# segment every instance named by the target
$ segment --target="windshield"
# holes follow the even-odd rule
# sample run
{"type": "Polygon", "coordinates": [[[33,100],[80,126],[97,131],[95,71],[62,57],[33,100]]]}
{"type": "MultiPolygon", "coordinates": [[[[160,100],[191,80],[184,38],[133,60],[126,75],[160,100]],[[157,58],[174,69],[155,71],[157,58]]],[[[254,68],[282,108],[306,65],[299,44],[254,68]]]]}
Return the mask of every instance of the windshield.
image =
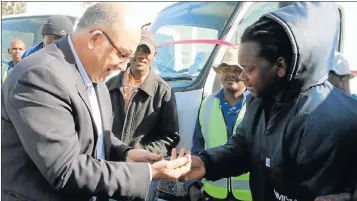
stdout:
{"type": "Polygon", "coordinates": [[[152,65],[156,72],[169,83],[172,88],[179,88],[186,87],[192,84],[198,76],[204,67],[216,44],[212,42],[205,43],[204,41],[210,41],[219,39],[238,2],[181,2],[167,8],[160,13],[149,29],[154,33],[159,46],[157,55],[152,65]],[[160,44],[173,42],[174,40],[179,43],[167,45],[160,47],[160,44]],[[196,41],[201,39],[201,43],[196,41]]]}

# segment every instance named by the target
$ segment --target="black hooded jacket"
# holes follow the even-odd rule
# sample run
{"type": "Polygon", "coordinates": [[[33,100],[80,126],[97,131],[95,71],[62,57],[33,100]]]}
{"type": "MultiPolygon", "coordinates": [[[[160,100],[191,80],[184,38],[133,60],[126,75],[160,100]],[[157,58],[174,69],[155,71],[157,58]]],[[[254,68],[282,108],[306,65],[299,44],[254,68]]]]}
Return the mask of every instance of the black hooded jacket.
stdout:
{"type": "Polygon", "coordinates": [[[288,88],[281,102],[268,101],[257,97],[249,106],[242,124],[238,127],[235,135],[223,146],[203,151],[200,156],[205,163],[206,171],[205,178],[212,180],[239,175],[250,171],[250,186],[254,201],[277,200],[287,200],[312,201],[318,196],[346,192],[351,194],[356,186],[357,176],[357,111],[357,101],[331,85],[327,80],[328,72],[332,67],[337,44],[339,29],[339,16],[336,4],[332,2],[298,2],[263,16],[278,22],[283,27],[292,44],[293,52],[292,66],[289,70],[288,88]]]}

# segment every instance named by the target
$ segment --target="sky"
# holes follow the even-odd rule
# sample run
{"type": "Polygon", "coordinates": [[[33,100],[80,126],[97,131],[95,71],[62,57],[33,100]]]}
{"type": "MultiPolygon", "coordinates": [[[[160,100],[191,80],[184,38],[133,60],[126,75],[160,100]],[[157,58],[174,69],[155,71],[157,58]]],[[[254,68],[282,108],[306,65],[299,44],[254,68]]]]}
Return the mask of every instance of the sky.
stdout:
{"type": "MultiPolygon", "coordinates": [[[[59,14],[76,15],[80,15],[84,11],[81,7],[82,2],[26,2],[26,13],[31,14],[59,14]]],[[[154,20],[156,16],[161,10],[176,2],[130,2],[130,5],[134,6],[137,11],[137,14],[135,18],[130,20],[132,21],[140,26],[144,24],[148,23],[154,20]]]]}

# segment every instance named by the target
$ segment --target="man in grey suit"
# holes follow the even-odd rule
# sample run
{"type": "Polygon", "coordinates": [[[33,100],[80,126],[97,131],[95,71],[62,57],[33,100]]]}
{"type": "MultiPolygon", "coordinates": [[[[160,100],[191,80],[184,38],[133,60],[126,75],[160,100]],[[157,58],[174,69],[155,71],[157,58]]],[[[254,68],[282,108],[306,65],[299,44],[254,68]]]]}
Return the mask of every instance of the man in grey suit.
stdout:
{"type": "Polygon", "coordinates": [[[2,128],[1,143],[1,200],[72,201],[90,200],[94,198],[100,200],[128,198],[135,199],[145,199],[151,180],[169,180],[178,178],[190,170],[190,153],[185,158],[181,152],[179,159],[169,161],[161,160],[161,156],[153,154],[141,149],[133,149],[120,141],[111,132],[113,116],[109,94],[106,86],[102,83],[112,70],[117,70],[125,67],[128,60],[140,39],[140,27],[132,27],[124,22],[124,17],[131,10],[121,3],[98,3],[87,9],[79,21],[76,31],[53,44],[47,46],[20,62],[5,82],[2,88],[1,104],[2,108],[1,119],[2,128]]]}

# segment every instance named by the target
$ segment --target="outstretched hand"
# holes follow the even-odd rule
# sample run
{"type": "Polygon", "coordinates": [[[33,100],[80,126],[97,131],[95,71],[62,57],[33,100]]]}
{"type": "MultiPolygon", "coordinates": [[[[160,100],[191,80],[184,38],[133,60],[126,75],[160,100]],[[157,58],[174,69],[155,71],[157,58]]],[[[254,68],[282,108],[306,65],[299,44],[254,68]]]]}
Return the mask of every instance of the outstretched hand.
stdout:
{"type": "Polygon", "coordinates": [[[180,181],[185,182],[194,180],[199,179],[200,179],[204,176],[206,172],[205,165],[201,159],[202,158],[200,158],[196,156],[192,156],[191,159],[191,167],[190,171],[186,174],[180,177],[179,180],[180,181]]]}
{"type": "Polygon", "coordinates": [[[175,180],[179,178],[183,175],[190,171],[191,167],[191,153],[189,152],[185,154],[185,150],[181,149],[178,157],[175,156],[177,156],[176,149],[173,149],[171,153],[171,160],[169,161],[163,160],[156,162],[155,163],[151,165],[152,171],[153,180],[175,180]]]}

